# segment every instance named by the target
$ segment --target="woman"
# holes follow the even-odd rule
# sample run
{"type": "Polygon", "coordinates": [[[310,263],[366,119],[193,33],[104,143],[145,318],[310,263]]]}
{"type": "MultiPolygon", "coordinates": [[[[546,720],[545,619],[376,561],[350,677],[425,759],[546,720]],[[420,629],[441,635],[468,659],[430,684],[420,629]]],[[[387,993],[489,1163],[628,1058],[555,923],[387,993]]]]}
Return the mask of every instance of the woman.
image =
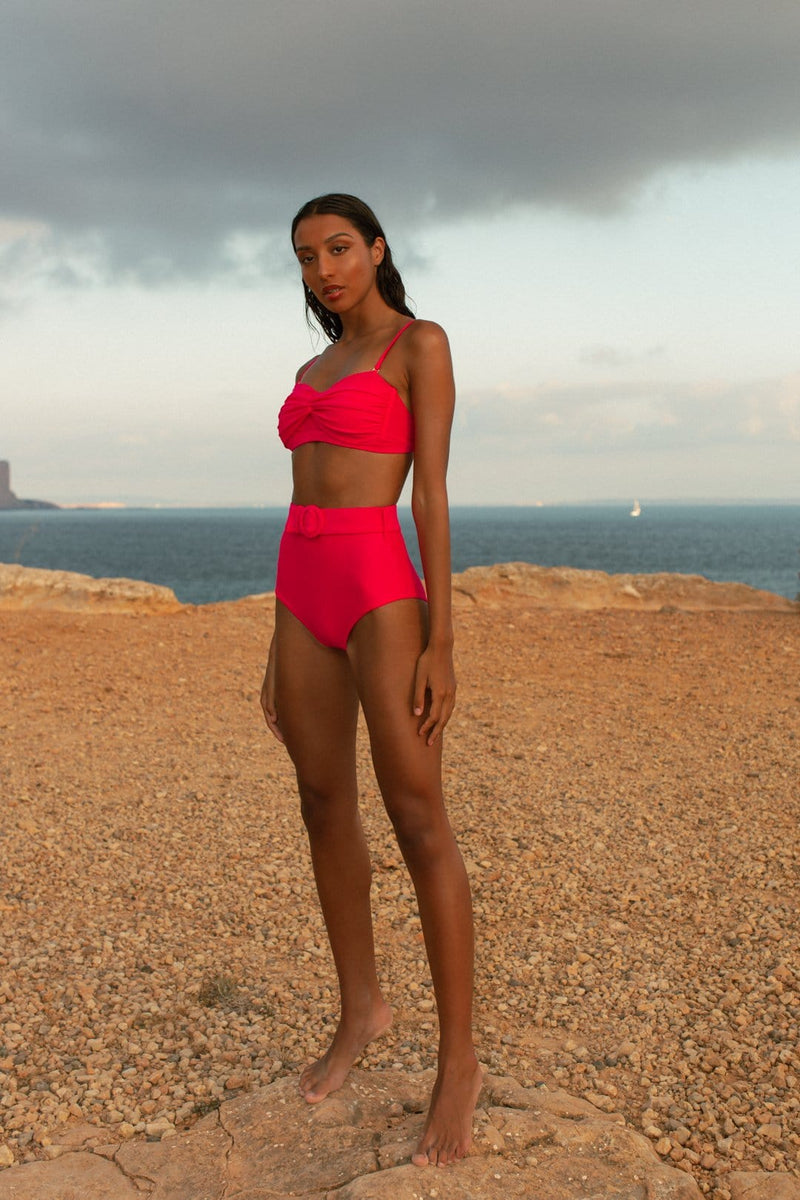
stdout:
{"type": "Polygon", "coordinates": [[[291,234],[303,281],[306,303],[332,344],[302,367],[279,416],[279,436],[292,452],[293,498],[278,560],[275,629],[261,695],[267,726],[285,744],[295,767],[318,893],[338,975],[341,1009],[338,1027],[328,1051],[302,1073],[299,1088],[311,1104],[338,1088],[368,1043],[389,1028],[392,1017],[377,980],[370,903],[371,868],[357,804],[355,741],[359,702],[365,714],[376,778],[416,891],[438,1010],[440,1032],[437,1076],[424,1128],[412,1162],[444,1166],[467,1154],[481,1076],[471,1035],[473,940],[468,878],[445,811],[441,782],[442,734],[455,704],[448,506],[445,481],[455,386],[446,334],[432,322],[414,320],[382,229],[370,208],[353,196],[334,194],[310,200],[295,217],[291,234]],[[424,570],[425,590],[407,556],[395,507],[413,461],[412,507],[424,570]]]}

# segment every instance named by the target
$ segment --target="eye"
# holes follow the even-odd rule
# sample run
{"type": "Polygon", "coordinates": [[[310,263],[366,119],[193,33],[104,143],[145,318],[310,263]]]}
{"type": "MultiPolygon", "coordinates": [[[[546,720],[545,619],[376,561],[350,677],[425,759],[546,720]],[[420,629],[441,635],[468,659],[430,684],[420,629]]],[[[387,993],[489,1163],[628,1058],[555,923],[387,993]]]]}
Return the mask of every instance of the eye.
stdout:
{"type": "Polygon", "coordinates": [[[313,260],[313,255],[307,254],[298,256],[299,265],[304,266],[308,264],[313,260]]]}
{"type": "Polygon", "coordinates": [[[335,255],[342,253],[347,250],[348,247],[344,244],[336,244],[331,249],[331,253],[335,255]]]}

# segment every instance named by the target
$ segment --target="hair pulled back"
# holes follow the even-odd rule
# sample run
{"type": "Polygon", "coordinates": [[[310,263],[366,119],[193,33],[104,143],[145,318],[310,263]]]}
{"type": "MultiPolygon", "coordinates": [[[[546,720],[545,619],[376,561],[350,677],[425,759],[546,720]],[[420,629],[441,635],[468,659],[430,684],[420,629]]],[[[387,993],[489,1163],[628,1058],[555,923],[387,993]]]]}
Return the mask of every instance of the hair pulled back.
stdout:
{"type": "MultiPolygon", "coordinates": [[[[405,289],[400,275],[393,262],[391,252],[381,225],[370,207],[355,196],[341,193],[331,193],[314,198],[303,205],[293,219],[291,233],[293,248],[296,229],[301,221],[311,216],[332,214],[343,217],[357,229],[368,246],[372,246],[378,237],[382,238],[385,244],[384,256],[377,268],[376,282],[380,295],[389,306],[404,315],[415,317],[406,303],[405,289]]],[[[314,318],[331,342],[336,342],[342,335],[342,318],[326,309],[304,282],[306,319],[314,318]]]]}

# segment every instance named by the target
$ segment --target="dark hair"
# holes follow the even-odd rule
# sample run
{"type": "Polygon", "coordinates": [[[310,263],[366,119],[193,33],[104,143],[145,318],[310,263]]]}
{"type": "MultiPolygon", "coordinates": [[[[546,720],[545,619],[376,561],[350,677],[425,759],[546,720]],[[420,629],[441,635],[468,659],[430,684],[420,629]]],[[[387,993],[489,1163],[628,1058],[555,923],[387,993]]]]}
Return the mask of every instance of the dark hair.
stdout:
{"type": "MultiPolygon", "coordinates": [[[[392,260],[392,255],[382,228],[376,216],[366,203],[354,196],[347,194],[332,193],[315,198],[303,205],[293,219],[291,233],[293,248],[296,229],[300,222],[310,216],[331,214],[343,217],[357,229],[368,246],[372,246],[378,236],[386,243],[383,259],[377,269],[376,283],[381,296],[389,306],[405,316],[414,317],[414,313],[407,307],[405,290],[401,277],[392,260]]],[[[342,323],[339,316],[325,308],[304,283],[306,318],[313,316],[331,342],[335,342],[341,337],[342,323]]]]}

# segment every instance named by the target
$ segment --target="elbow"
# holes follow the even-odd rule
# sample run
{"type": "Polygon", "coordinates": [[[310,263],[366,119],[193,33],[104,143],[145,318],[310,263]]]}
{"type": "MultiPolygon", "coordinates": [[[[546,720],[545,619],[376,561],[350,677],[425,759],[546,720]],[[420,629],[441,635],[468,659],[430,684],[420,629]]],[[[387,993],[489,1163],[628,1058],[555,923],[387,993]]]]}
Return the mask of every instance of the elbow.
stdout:
{"type": "Polygon", "coordinates": [[[448,497],[446,485],[443,480],[440,485],[433,488],[416,484],[412,487],[411,504],[412,514],[416,520],[442,512],[446,513],[448,509],[448,497]]]}

